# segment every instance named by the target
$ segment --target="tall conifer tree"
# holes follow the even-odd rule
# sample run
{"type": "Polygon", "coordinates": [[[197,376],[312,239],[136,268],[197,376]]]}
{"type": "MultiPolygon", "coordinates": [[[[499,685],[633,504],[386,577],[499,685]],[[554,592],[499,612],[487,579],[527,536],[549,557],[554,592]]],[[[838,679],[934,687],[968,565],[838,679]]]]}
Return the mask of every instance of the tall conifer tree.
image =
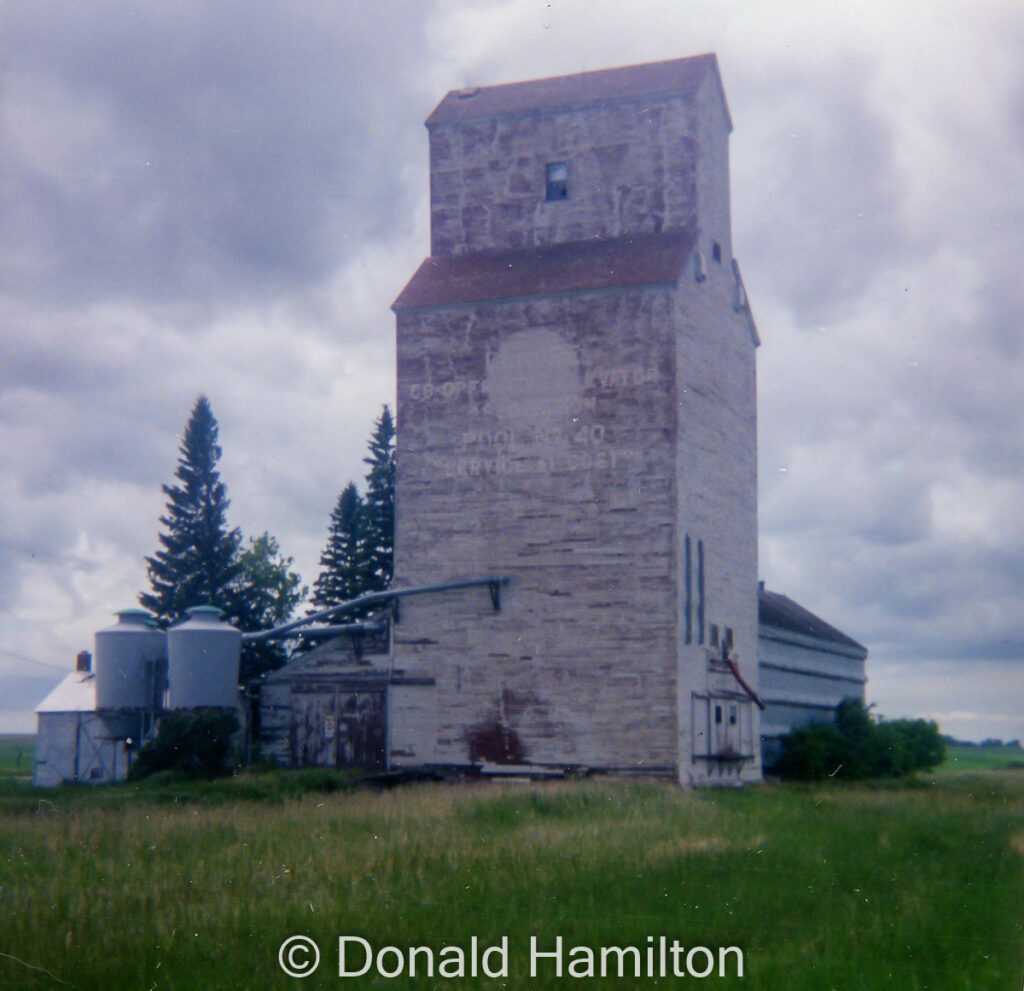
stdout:
{"type": "Polygon", "coordinates": [[[218,444],[218,426],[206,397],[201,395],[194,405],[183,435],[175,484],[162,486],[168,498],[166,514],[159,519],[166,530],[158,536],[160,547],[147,561],[151,591],[139,595],[140,603],[166,625],[180,619],[189,607],[202,604],[218,605],[230,615],[236,613],[231,586],[240,570],[237,554],[241,540],[240,530],[228,528],[226,515],[229,501],[216,466],[222,452],[218,444]]]}
{"type": "MultiPolygon", "coordinates": [[[[362,594],[390,588],[393,574],[394,540],[395,431],[390,409],[385,405],[374,425],[365,462],[368,466],[366,497],[361,497],[355,484],[350,481],[341,494],[331,517],[327,544],[320,558],[321,571],[314,585],[313,606],[321,609],[350,600],[362,594]]],[[[348,613],[352,619],[364,613],[348,613]]]]}
{"type": "Polygon", "coordinates": [[[320,558],[321,571],[314,584],[312,602],[313,606],[320,609],[352,599],[367,589],[362,587],[360,540],[363,503],[355,484],[350,481],[340,495],[331,517],[327,544],[320,558]]]}
{"type": "Polygon", "coordinates": [[[389,588],[392,582],[394,562],[395,487],[395,429],[390,410],[386,404],[375,423],[369,444],[369,455],[363,461],[370,467],[366,478],[367,488],[362,515],[361,551],[364,591],[377,591],[389,588]]]}

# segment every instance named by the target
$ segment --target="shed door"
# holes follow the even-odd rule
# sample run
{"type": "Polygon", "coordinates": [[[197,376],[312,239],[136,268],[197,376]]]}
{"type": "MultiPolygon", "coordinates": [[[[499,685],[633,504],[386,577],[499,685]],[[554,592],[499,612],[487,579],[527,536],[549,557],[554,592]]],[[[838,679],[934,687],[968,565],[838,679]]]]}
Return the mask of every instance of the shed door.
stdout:
{"type": "Polygon", "coordinates": [[[293,688],[291,748],[292,765],[300,767],[317,767],[383,769],[385,765],[386,733],[386,693],[384,688],[352,690],[336,689],[324,690],[293,688]]]}
{"type": "Polygon", "coordinates": [[[711,709],[711,727],[712,753],[722,755],[749,755],[753,753],[751,707],[749,701],[733,698],[713,698],[708,701],[711,709]]]}

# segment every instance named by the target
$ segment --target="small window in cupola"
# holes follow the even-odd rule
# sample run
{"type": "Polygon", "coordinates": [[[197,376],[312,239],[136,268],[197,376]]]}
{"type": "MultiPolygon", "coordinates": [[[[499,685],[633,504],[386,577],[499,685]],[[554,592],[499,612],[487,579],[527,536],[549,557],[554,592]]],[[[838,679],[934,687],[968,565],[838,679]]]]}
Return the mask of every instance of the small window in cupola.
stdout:
{"type": "Polygon", "coordinates": [[[545,165],[545,200],[550,201],[565,200],[569,197],[568,184],[568,168],[566,162],[553,162],[545,165]]]}

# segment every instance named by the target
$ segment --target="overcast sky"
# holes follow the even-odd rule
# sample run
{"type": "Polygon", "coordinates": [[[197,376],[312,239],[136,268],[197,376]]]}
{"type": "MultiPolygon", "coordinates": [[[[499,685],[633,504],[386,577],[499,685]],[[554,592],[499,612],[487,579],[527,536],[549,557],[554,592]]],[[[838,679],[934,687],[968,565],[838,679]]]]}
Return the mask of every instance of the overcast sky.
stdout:
{"type": "Polygon", "coordinates": [[[731,113],[734,244],[759,328],[761,578],[870,647],[868,696],[886,716],[927,716],[958,737],[1024,737],[1024,438],[1021,415],[1024,386],[1024,6],[1017,2],[716,2],[712,0],[440,0],[432,2],[60,2],[5,0],[0,26],[0,731],[34,731],[32,709],[147,583],[143,557],[153,552],[182,429],[197,394],[205,392],[219,421],[231,522],[249,535],[271,532],[311,585],[334,501],[348,479],[362,480],[366,439],[382,404],[394,402],[394,298],[428,250],[426,116],[447,90],[717,51],[731,113]]]}

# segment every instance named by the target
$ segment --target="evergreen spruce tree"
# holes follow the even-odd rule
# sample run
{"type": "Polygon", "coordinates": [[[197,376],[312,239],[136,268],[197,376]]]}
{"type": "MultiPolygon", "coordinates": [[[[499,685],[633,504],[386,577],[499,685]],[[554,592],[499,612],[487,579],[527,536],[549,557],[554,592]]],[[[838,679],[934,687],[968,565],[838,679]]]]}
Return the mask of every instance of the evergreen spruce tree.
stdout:
{"type": "MultiPolygon", "coordinates": [[[[390,587],[393,573],[395,462],[394,451],[395,429],[390,409],[385,405],[374,426],[365,463],[369,466],[366,497],[361,497],[355,484],[350,481],[341,494],[331,517],[327,544],[320,558],[321,571],[314,584],[312,601],[314,611],[347,601],[366,593],[384,590],[390,587]]],[[[369,610],[346,613],[345,619],[357,619],[369,610]]]]}
{"type": "Polygon", "coordinates": [[[229,501],[216,466],[222,452],[218,444],[218,427],[207,398],[201,395],[195,403],[183,435],[178,466],[175,472],[176,484],[163,486],[163,492],[168,496],[167,511],[159,520],[166,529],[159,536],[160,549],[147,560],[151,591],[139,595],[140,604],[154,614],[163,625],[173,623],[183,616],[187,608],[202,604],[218,605],[230,615],[235,612],[231,585],[241,571],[237,557],[241,536],[239,529],[228,529],[226,515],[229,501]]]}
{"type": "Polygon", "coordinates": [[[362,499],[354,483],[349,482],[340,495],[331,517],[327,544],[320,558],[321,571],[314,584],[312,602],[313,606],[320,609],[352,599],[366,590],[362,585],[360,536],[362,528],[361,520],[363,508],[362,499]]]}
{"type": "Polygon", "coordinates": [[[395,490],[395,428],[389,408],[385,405],[375,424],[369,444],[369,455],[363,461],[370,467],[366,477],[367,487],[362,514],[361,539],[361,564],[363,591],[377,591],[389,588],[393,577],[394,559],[395,490]]]}

